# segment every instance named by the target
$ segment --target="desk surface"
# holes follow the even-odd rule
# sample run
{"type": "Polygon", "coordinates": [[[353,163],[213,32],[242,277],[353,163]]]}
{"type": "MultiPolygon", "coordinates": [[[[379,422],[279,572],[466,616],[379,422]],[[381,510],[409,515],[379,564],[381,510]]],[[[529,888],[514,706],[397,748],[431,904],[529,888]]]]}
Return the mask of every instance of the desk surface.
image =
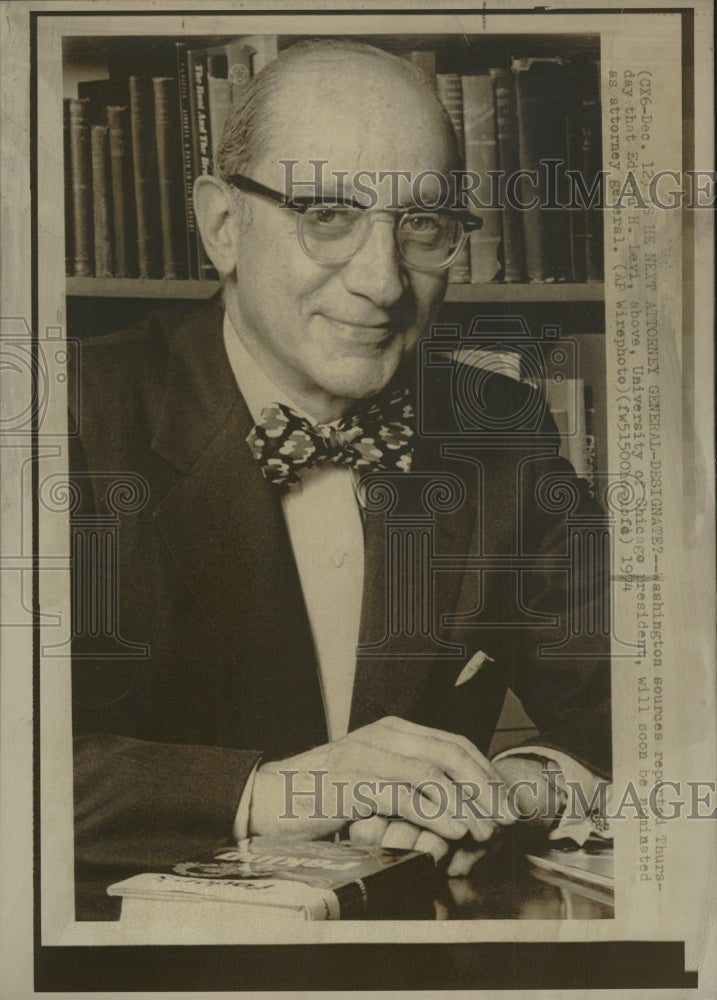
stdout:
{"type": "MultiPolygon", "coordinates": [[[[460,920],[494,919],[604,919],[614,917],[613,893],[601,887],[584,884],[559,874],[543,871],[533,866],[524,855],[535,851],[524,843],[509,838],[504,844],[477,862],[468,876],[449,878],[439,871],[432,887],[417,887],[417,896],[406,915],[413,919],[460,920]]],[[[116,874],[111,877],[86,879],[79,882],[77,889],[77,920],[118,920],[120,912],[120,900],[106,896],[105,887],[116,878],[116,874]]]]}

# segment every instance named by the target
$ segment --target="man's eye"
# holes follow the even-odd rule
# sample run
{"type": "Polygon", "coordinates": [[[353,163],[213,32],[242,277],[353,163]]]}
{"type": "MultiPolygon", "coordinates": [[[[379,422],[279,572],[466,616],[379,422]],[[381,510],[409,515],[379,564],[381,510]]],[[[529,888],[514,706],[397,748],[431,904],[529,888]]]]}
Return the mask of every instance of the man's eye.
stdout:
{"type": "Polygon", "coordinates": [[[349,213],[346,209],[341,207],[317,206],[311,210],[310,215],[312,220],[316,223],[326,225],[342,225],[350,222],[349,213]]]}
{"type": "Polygon", "coordinates": [[[317,205],[308,210],[304,217],[304,232],[311,235],[314,239],[335,240],[351,235],[358,220],[356,211],[344,206],[317,205]]]}
{"type": "Polygon", "coordinates": [[[439,231],[441,227],[440,220],[437,216],[427,215],[408,215],[405,225],[411,232],[418,233],[433,233],[439,231]]]}

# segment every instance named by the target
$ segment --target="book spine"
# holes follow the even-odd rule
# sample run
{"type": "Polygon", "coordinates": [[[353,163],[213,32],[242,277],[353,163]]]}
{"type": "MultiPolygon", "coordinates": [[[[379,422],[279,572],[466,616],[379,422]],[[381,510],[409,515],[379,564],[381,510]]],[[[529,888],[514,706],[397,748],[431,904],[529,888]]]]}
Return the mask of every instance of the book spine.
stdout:
{"type": "Polygon", "coordinates": [[[162,270],[160,260],[157,171],[157,158],[154,117],[154,106],[151,83],[148,77],[131,76],[129,81],[136,212],[139,277],[145,278],[161,278],[162,270]]]}
{"type": "Polygon", "coordinates": [[[245,45],[249,48],[252,54],[252,76],[257,76],[267,64],[277,58],[278,54],[278,40],[275,34],[268,35],[267,34],[247,36],[243,40],[245,45]]]}
{"type": "Polygon", "coordinates": [[[162,256],[164,277],[168,279],[183,278],[187,276],[185,250],[186,241],[182,217],[182,156],[180,146],[180,131],[177,117],[179,106],[177,83],[173,77],[155,77],[153,81],[155,126],[157,154],[160,215],[162,240],[162,256]]]}
{"type": "Polygon", "coordinates": [[[586,471],[585,478],[588,484],[589,494],[593,499],[597,499],[597,478],[599,474],[599,467],[596,428],[596,417],[595,410],[592,404],[592,391],[590,386],[585,386],[585,428],[586,450],[586,471]]]}
{"type": "Polygon", "coordinates": [[[441,73],[436,75],[436,85],[437,93],[447,112],[453,126],[457,141],[460,159],[464,160],[465,155],[464,134],[464,115],[463,94],[460,75],[456,73],[441,73]]]}
{"type": "Polygon", "coordinates": [[[184,207],[186,222],[186,254],[188,277],[198,279],[198,237],[193,200],[193,186],[194,180],[192,138],[192,108],[190,96],[190,88],[187,47],[182,43],[177,43],[176,47],[182,157],[184,200],[184,207]]]}
{"type": "Polygon", "coordinates": [[[137,246],[136,217],[130,119],[128,107],[107,106],[107,117],[109,136],[111,187],[112,193],[114,249],[114,272],[117,277],[137,277],[137,246]]]}
{"type": "Polygon", "coordinates": [[[216,175],[217,151],[227,117],[231,109],[232,96],[231,91],[231,84],[228,78],[228,66],[226,57],[211,56],[208,60],[208,73],[207,78],[209,117],[209,123],[211,138],[211,172],[216,175]]]}
{"type": "Polygon", "coordinates": [[[111,227],[111,192],[107,126],[93,125],[91,131],[93,214],[94,229],[95,273],[96,277],[110,277],[113,273],[112,238],[111,227]]]}
{"type": "MultiPolygon", "coordinates": [[[[493,188],[497,171],[496,122],[492,80],[488,74],[461,77],[462,87],[466,170],[477,179],[476,191],[483,206],[494,205],[493,188]]],[[[483,220],[482,229],[470,235],[471,281],[475,283],[487,283],[497,279],[501,270],[499,251],[502,235],[501,219],[499,209],[482,206],[479,212],[483,220]]]]}
{"type": "Polygon", "coordinates": [[[408,859],[403,863],[367,875],[359,880],[352,880],[332,889],[338,900],[340,919],[361,919],[414,918],[431,915],[434,911],[432,886],[435,878],[435,865],[430,855],[424,854],[408,859]]]}
{"type": "Polygon", "coordinates": [[[72,170],[71,143],[70,99],[66,98],[63,101],[63,165],[65,224],[65,273],[69,276],[74,275],[73,209],[72,170]]]}
{"type": "Polygon", "coordinates": [[[523,223],[520,211],[513,201],[508,179],[514,176],[518,167],[518,142],[515,121],[514,97],[511,73],[501,68],[491,68],[490,73],[493,80],[496,112],[497,156],[500,190],[500,202],[504,207],[501,215],[504,282],[521,283],[525,278],[523,223]]]}
{"type": "MultiPolygon", "coordinates": [[[[587,188],[591,189],[602,168],[601,115],[599,66],[592,61],[587,75],[586,88],[582,103],[582,166],[587,188]]],[[[603,214],[601,209],[602,197],[597,204],[587,208],[585,215],[585,237],[586,277],[588,282],[600,282],[604,280],[603,245],[603,214]]]]}
{"type": "MultiPolygon", "coordinates": [[[[586,240],[586,208],[571,205],[568,211],[568,218],[570,249],[570,269],[572,282],[585,282],[587,273],[586,240]]],[[[584,176],[583,163],[583,144],[584,138],[582,106],[578,101],[570,110],[568,120],[568,167],[570,171],[577,171],[584,176]]]]}
{"type": "Polygon", "coordinates": [[[239,103],[252,75],[252,49],[241,42],[227,43],[226,50],[228,67],[227,75],[230,85],[232,106],[239,103]]]}
{"type": "MultiPolygon", "coordinates": [[[[456,73],[442,73],[436,75],[435,80],[437,93],[447,112],[452,123],[456,138],[460,161],[464,162],[465,152],[463,117],[463,98],[460,75],[456,73]]],[[[466,241],[464,248],[449,269],[448,281],[452,284],[459,284],[470,283],[471,273],[470,241],[466,241]]]]}
{"type": "Polygon", "coordinates": [[[196,54],[193,67],[193,83],[195,94],[195,123],[197,138],[198,158],[198,176],[211,173],[211,137],[208,102],[207,71],[207,58],[202,54],[196,54]]]}
{"type": "Polygon", "coordinates": [[[567,81],[562,67],[557,59],[519,59],[512,62],[516,80],[520,166],[533,176],[521,176],[522,204],[527,205],[534,201],[534,206],[522,210],[525,238],[526,266],[529,280],[536,282],[565,281],[568,275],[569,247],[566,213],[557,208],[557,203],[564,190],[565,165],[567,160],[567,81]],[[563,166],[551,166],[549,161],[555,161],[563,166]],[[551,182],[551,177],[558,177],[556,185],[551,182]]]}
{"type": "Polygon", "coordinates": [[[73,205],[74,259],[74,273],[78,276],[92,276],[94,266],[92,188],[92,166],[91,139],[89,115],[89,100],[70,99],[70,138],[73,205]]]}
{"type": "MultiPolygon", "coordinates": [[[[189,50],[188,55],[189,86],[191,106],[192,162],[194,181],[200,176],[210,173],[211,159],[211,145],[207,96],[207,57],[205,51],[189,50]]],[[[199,279],[215,277],[214,270],[206,252],[197,226],[196,229],[197,255],[197,269],[199,279]]]]}

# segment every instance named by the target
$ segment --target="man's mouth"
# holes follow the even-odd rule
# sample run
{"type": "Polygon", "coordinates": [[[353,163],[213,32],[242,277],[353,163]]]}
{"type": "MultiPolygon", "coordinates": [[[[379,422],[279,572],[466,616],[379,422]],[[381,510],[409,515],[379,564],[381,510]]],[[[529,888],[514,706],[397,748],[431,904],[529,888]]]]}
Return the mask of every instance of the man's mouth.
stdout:
{"type": "Polygon", "coordinates": [[[342,336],[348,337],[361,343],[372,344],[378,344],[395,334],[396,330],[394,325],[388,319],[375,323],[358,322],[325,315],[324,319],[342,336]]]}

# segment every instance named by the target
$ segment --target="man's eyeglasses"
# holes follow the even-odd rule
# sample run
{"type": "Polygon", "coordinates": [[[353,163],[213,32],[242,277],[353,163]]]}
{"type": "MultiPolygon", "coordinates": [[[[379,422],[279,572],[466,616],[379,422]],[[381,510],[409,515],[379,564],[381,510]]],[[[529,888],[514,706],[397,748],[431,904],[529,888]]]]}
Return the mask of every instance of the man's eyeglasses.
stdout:
{"type": "MultiPolygon", "coordinates": [[[[373,222],[372,215],[376,210],[368,209],[353,200],[307,197],[292,198],[239,173],[227,178],[229,184],[243,191],[262,196],[294,211],[297,217],[297,237],[304,252],[315,261],[331,265],[346,263],[362,248],[369,236],[373,222]]],[[[440,271],[449,267],[460,253],[470,232],[482,227],[482,220],[464,211],[441,209],[428,211],[421,208],[412,208],[394,213],[396,244],[401,260],[410,268],[422,271],[440,271]]]]}

